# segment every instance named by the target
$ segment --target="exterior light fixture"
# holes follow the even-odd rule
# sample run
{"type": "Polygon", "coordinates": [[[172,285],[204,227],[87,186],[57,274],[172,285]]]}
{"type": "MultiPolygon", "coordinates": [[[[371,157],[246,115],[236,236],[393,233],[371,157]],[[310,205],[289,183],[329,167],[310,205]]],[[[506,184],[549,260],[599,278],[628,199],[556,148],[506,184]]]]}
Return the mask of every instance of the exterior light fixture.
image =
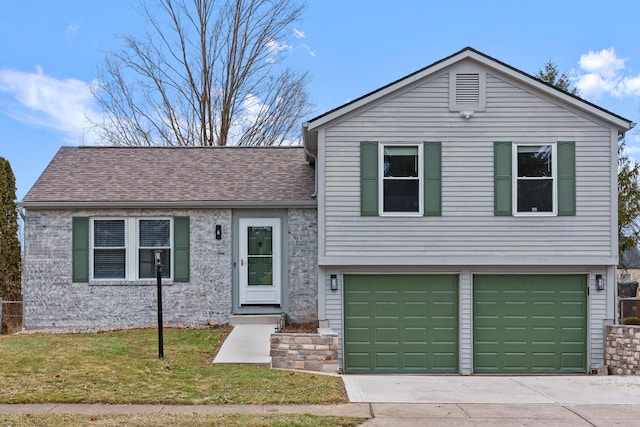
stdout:
{"type": "Polygon", "coordinates": [[[161,258],[162,250],[155,250],[154,253],[155,257],[155,261],[157,284],[157,304],[158,326],[158,337],[159,359],[163,359],[164,355],[163,348],[163,324],[162,301],[162,267],[161,258]]]}
{"type": "Polygon", "coordinates": [[[215,227],[215,239],[217,240],[221,240],[222,238],[222,226],[219,224],[218,223],[215,227]]]}
{"type": "Polygon", "coordinates": [[[596,274],[595,278],[596,284],[596,289],[599,290],[604,290],[605,288],[605,284],[603,275],[599,274],[596,274]]]}
{"type": "Polygon", "coordinates": [[[330,282],[331,290],[336,291],[338,288],[338,284],[337,275],[333,274],[330,277],[330,282]]]}

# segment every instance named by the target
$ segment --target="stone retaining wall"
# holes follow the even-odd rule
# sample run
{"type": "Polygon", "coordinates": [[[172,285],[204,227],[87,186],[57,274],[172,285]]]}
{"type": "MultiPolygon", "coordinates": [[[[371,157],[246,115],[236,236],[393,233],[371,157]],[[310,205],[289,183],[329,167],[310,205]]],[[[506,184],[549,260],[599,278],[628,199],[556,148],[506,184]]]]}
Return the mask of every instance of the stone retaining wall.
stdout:
{"type": "Polygon", "coordinates": [[[270,354],[272,358],[272,367],[277,368],[323,372],[332,373],[338,373],[338,334],[332,331],[325,331],[319,330],[318,334],[297,334],[277,333],[271,334],[271,347],[270,354]]]}
{"type": "Polygon", "coordinates": [[[606,327],[606,346],[605,363],[608,367],[609,373],[620,375],[640,375],[640,326],[610,325],[606,327]]]}

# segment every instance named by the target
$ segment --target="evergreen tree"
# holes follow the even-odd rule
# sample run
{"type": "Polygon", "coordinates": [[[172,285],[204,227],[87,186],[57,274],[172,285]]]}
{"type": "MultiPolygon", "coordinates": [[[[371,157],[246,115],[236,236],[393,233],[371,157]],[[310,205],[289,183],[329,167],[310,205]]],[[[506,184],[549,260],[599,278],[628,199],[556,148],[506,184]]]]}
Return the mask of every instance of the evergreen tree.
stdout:
{"type": "Polygon", "coordinates": [[[640,166],[628,157],[624,152],[625,144],[623,140],[619,145],[618,150],[618,248],[621,265],[626,268],[626,258],[622,255],[626,252],[636,248],[640,242],[640,228],[638,224],[638,218],[640,215],[640,187],[638,183],[638,178],[640,174],[640,166]]]}
{"type": "Polygon", "coordinates": [[[18,235],[18,212],[16,202],[16,189],[15,178],[9,162],[0,156],[0,298],[4,300],[10,300],[14,301],[22,299],[21,282],[21,250],[18,235]]]}
{"type": "Polygon", "coordinates": [[[574,87],[572,89],[569,75],[566,71],[561,74],[556,64],[550,60],[544,64],[544,70],[539,69],[535,77],[536,77],[560,89],[573,95],[580,96],[578,89],[574,87]]]}

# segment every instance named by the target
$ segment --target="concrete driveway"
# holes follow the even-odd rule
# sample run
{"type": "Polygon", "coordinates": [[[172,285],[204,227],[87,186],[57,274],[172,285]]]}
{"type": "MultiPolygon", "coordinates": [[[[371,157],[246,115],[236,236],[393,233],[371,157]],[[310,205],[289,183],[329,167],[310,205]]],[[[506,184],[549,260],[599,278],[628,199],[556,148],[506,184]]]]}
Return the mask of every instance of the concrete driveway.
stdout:
{"type": "Polygon", "coordinates": [[[371,420],[365,422],[366,426],[475,426],[557,426],[561,427],[616,426],[640,425],[640,376],[431,376],[379,375],[343,375],[350,402],[369,402],[371,420]]]}
{"type": "Polygon", "coordinates": [[[498,404],[558,404],[565,405],[598,404],[640,404],[640,376],[495,376],[375,375],[342,375],[350,402],[389,403],[475,403],[498,404]]]}

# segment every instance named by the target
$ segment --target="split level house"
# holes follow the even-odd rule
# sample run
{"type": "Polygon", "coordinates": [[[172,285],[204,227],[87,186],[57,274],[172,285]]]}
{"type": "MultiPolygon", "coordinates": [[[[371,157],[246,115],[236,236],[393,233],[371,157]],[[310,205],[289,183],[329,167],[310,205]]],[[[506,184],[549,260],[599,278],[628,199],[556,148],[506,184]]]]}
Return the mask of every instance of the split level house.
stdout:
{"type": "Polygon", "coordinates": [[[164,320],[170,324],[226,323],[231,315],[285,312],[293,323],[315,320],[339,334],[340,371],[347,373],[585,373],[603,364],[605,322],[616,321],[617,207],[617,142],[635,123],[562,91],[472,48],[467,48],[303,124],[303,147],[239,148],[141,148],[63,147],[21,203],[25,215],[24,323],[26,328],[152,326],[156,320],[154,252],[160,250],[164,288],[164,320]]]}

